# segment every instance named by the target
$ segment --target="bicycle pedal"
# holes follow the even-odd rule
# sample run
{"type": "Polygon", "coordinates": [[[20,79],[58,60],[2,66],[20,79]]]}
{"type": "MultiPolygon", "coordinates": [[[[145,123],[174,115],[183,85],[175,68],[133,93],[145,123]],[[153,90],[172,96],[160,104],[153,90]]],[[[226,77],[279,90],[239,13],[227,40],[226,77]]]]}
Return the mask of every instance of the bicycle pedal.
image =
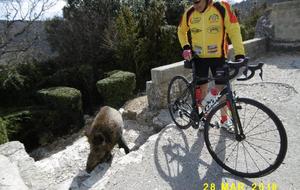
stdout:
{"type": "Polygon", "coordinates": [[[199,123],[193,123],[192,126],[194,129],[198,129],[199,127],[199,123]]]}

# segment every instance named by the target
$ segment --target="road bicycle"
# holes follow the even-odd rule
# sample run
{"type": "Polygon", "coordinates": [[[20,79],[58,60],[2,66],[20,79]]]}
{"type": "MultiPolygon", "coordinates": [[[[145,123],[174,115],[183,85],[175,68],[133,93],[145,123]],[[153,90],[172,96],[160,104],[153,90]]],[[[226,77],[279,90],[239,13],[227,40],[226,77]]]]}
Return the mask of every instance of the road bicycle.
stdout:
{"type": "Polygon", "coordinates": [[[191,61],[186,61],[184,65],[190,65],[192,72],[192,80],[188,81],[184,76],[175,76],[170,82],[168,88],[168,108],[173,121],[179,128],[184,129],[188,128],[192,126],[197,129],[199,125],[204,125],[204,135],[205,143],[209,152],[215,161],[223,168],[233,174],[238,176],[251,178],[264,176],[269,174],[278,168],[283,161],[287,151],[287,135],[282,123],[276,114],[270,109],[263,104],[253,99],[238,97],[232,89],[231,83],[233,80],[244,81],[252,78],[257,70],[261,70],[259,74],[262,79],[264,62],[256,65],[248,65],[248,57],[238,62],[226,61],[222,69],[218,70],[216,76],[212,77],[202,78],[197,77],[195,71],[195,61],[194,57],[191,61]],[[195,99],[195,93],[197,81],[205,79],[209,81],[218,80],[224,80],[225,84],[223,89],[218,94],[215,99],[204,107],[199,107],[195,99]],[[230,132],[225,129],[220,127],[221,110],[227,107],[227,114],[233,125],[234,131],[230,132]]]}

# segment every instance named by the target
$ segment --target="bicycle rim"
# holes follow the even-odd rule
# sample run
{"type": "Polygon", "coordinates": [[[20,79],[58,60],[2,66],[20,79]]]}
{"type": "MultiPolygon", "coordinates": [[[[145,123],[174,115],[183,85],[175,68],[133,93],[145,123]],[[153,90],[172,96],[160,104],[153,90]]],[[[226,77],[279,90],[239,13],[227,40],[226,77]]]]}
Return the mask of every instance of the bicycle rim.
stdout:
{"type": "Polygon", "coordinates": [[[171,81],[168,88],[168,108],[172,119],[177,126],[182,129],[185,129],[191,126],[192,121],[190,119],[192,111],[192,91],[187,80],[184,77],[180,76],[175,76],[171,81]]]}
{"type": "Polygon", "coordinates": [[[218,128],[217,122],[220,120],[220,109],[224,107],[227,103],[223,102],[214,108],[213,108],[207,117],[206,127],[204,132],[206,145],[213,159],[222,167],[226,170],[235,175],[243,177],[260,177],[269,174],[279,167],[283,161],[287,150],[287,138],[286,133],[281,121],[279,119],[271,110],[264,105],[254,100],[245,98],[236,99],[236,106],[241,122],[242,127],[245,135],[245,140],[239,140],[236,138],[236,134],[229,133],[226,129],[218,128]]]}

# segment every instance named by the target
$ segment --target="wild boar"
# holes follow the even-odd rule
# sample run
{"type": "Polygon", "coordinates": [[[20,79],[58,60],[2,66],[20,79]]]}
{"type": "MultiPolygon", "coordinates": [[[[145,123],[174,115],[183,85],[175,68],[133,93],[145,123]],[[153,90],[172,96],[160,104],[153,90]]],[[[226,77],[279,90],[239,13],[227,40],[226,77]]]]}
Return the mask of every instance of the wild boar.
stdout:
{"type": "Polygon", "coordinates": [[[111,152],[115,145],[118,144],[120,148],[124,148],[126,154],[129,154],[129,149],[123,138],[122,134],[122,130],[124,126],[124,123],[120,112],[108,106],[103,106],[99,111],[93,121],[91,125],[87,128],[86,133],[87,138],[90,145],[90,153],[87,161],[86,170],[89,174],[99,163],[107,162],[112,158],[111,152]]]}

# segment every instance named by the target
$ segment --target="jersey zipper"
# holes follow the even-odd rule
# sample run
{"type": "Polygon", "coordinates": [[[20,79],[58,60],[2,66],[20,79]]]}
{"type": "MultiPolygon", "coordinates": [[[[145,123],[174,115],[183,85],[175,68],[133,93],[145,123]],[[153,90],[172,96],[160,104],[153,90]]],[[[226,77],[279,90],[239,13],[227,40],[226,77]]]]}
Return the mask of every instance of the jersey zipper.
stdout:
{"type": "Polygon", "coordinates": [[[205,12],[203,13],[202,24],[202,31],[203,29],[202,42],[203,46],[202,49],[202,53],[201,53],[204,57],[205,55],[205,50],[206,52],[205,45],[205,35],[206,31],[204,27],[206,26],[204,25],[205,19],[205,12]]]}

